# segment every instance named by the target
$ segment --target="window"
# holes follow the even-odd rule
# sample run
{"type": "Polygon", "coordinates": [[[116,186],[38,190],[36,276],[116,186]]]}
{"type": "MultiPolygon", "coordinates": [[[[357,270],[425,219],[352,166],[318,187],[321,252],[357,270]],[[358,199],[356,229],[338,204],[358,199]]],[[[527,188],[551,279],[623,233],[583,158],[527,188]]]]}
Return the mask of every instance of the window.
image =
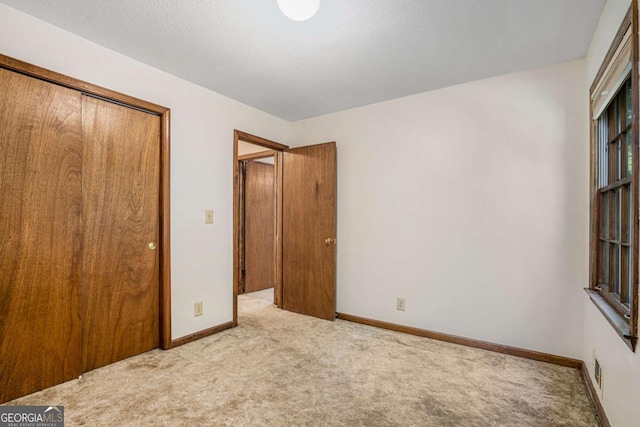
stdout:
{"type": "Polygon", "coordinates": [[[638,103],[637,60],[632,52],[637,52],[637,38],[632,36],[637,32],[632,23],[632,9],[630,9],[604,61],[592,86],[590,95],[592,116],[591,137],[592,180],[591,199],[591,264],[589,293],[593,301],[628,345],[634,352],[637,339],[638,269],[638,125],[638,103]]]}
{"type": "Polygon", "coordinates": [[[606,110],[597,118],[598,174],[597,199],[598,197],[599,234],[597,242],[598,264],[597,290],[601,291],[612,305],[624,315],[629,315],[632,291],[632,276],[631,271],[633,250],[632,245],[632,199],[631,188],[633,153],[633,144],[631,92],[631,80],[629,76],[606,110]]]}

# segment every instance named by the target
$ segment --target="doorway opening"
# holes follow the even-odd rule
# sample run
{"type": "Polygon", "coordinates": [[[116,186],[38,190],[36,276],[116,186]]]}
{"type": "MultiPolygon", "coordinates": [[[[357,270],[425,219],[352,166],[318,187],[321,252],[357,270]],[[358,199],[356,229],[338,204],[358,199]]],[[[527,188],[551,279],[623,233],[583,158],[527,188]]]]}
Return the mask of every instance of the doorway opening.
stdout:
{"type": "Polygon", "coordinates": [[[238,324],[238,295],[244,293],[250,296],[252,291],[263,292],[273,287],[273,301],[279,309],[328,320],[334,320],[336,303],[336,227],[337,205],[336,146],[335,142],[291,148],[273,141],[235,130],[234,135],[234,210],[233,251],[233,325],[238,324]]]}
{"type": "Polygon", "coordinates": [[[239,244],[240,251],[239,256],[240,269],[238,294],[246,294],[259,292],[262,297],[266,296],[270,292],[270,298],[275,304],[275,286],[276,278],[275,259],[277,239],[276,226],[275,156],[271,150],[265,151],[262,147],[239,140],[238,150],[240,195],[239,200],[240,229],[239,244]]]}
{"type": "Polygon", "coordinates": [[[233,314],[236,325],[238,316],[238,295],[247,294],[264,299],[269,298],[281,309],[282,281],[282,153],[288,146],[236,130],[234,134],[234,242],[233,295],[234,301],[233,314]]]}

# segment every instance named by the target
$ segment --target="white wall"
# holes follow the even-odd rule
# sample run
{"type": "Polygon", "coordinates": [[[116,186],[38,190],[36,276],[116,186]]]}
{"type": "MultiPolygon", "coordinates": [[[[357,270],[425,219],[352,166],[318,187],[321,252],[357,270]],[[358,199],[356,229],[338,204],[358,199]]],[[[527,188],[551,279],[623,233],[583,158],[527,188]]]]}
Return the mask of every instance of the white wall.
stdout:
{"type": "Polygon", "coordinates": [[[287,144],[301,145],[336,140],[338,144],[339,203],[338,208],[338,311],[484,340],[584,359],[589,363],[594,348],[605,369],[604,405],[614,426],[632,426],[632,413],[640,399],[640,357],[630,352],[580,289],[587,285],[588,199],[587,90],[630,0],[608,0],[587,59],[466,84],[298,122],[291,124],[155,69],[0,4],[0,53],[172,108],[172,324],[175,338],[232,320],[232,130],[236,128],[287,144]],[[193,301],[204,300],[204,317],[192,318],[193,301]],[[203,209],[215,209],[215,225],[204,226],[203,209]],[[395,311],[395,296],[407,297],[407,312],[395,311]]]}
{"type": "Polygon", "coordinates": [[[172,321],[173,339],[232,320],[232,192],[233,128],[287,144],[290,138],[290,124],[284,121],[141,63],[79,37],[4,5],[0,3],[0,53],[164,106],[172,110],[171,121],[172,321]],[[193,318],[194,301],[204,301],[204,316],[193,318]],[[204,225],[204,212],[206,208],[214,209],[215,224],[204,225]]]}
{"type": "Polygon", "coordinates": [[[502,76],[296,122],[293,127],[293,143],[301,145],[337,140],[338,149],[338,249],[337,308],[339,312],[576,358],[582,356],[582,290],[587,280],[587,195],[581,190],[587,181],[588,153],[575,147],[586,142],[585,66],[584,59],[559,65],[502,76]],[[395,311],[397,296],[406,298],[406,312],[395,311]]]}
{"type": "MultiPolygon", "coordinates": [[[[596,354],[603,368],[604,376],[601,400],[611,424],[615,427],[630,427],[639,425],[638,403],[640,405],[640,354],[632,352],[624,343],[595,306],[585,293],[583,297],[584,321],[584,343],[581,357],[586,363],[593,381],[593,351],[596,354]]],[[[587,66],[586,86],[584,90],[585,102],[588,102],[588,91],[629,6],[631,0],[609,0],[605,6],[586,58],[587,66]]],[[[582,192],[588,192],[588,182],[583,187],[582,192]]],[[[588,229],[584,228],[584,233],[588,236],[588,229]]],[[[588,169],[586,163],[583,168],[588,169]]]]}

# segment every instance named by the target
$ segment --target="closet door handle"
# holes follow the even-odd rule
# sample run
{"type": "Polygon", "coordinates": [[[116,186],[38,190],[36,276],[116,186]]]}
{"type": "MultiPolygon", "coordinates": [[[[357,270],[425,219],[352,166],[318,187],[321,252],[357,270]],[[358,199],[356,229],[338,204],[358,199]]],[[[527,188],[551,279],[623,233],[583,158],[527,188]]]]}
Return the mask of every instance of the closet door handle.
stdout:
{"type": "Polygon", "coordinates": [[[155,250],[157,246],[156,242],[153,242],[153,241],[148,244],[148,248],[151,250],[155,250]]]}

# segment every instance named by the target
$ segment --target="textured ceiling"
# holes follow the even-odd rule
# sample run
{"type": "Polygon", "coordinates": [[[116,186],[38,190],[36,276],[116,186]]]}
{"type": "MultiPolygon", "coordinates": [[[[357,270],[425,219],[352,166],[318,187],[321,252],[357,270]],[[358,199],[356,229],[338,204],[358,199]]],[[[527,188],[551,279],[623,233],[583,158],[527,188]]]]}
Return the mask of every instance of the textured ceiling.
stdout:
{"type": "Polygon", "coordinates": [[[286,120],[292,121],[506,73],[576,59],[585,55],[605,0],[321,0],[320,11],[307,22],[294,22],[282,16],[273,0],[0,0],[4,3],[114,50],[286,120]]]}

